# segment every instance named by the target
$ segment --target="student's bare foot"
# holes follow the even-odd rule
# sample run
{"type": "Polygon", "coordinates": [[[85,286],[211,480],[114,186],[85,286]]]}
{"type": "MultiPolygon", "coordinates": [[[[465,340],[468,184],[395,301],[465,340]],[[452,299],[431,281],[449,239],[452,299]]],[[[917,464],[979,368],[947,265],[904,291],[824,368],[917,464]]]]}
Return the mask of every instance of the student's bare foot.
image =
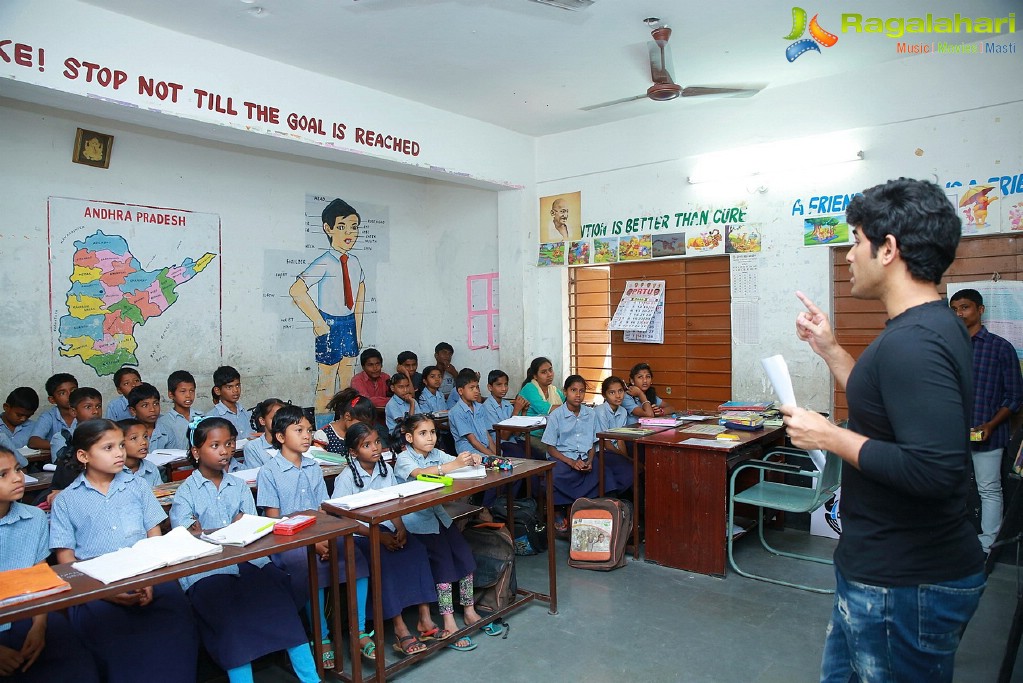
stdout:
{"type": "Polygon", "coordinates": [[[466,626],[471,626],[479,622],[482,618],[475,609],[474,606],[465,606],[463,609],[463,620],[466,626]]]}

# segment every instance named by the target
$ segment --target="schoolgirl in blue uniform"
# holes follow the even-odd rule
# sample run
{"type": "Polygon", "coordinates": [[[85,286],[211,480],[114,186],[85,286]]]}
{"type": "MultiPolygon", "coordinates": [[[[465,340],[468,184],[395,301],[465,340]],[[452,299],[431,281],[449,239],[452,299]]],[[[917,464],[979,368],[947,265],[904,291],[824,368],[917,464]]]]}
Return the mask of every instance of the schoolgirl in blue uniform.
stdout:
{"type": "Polygon", "coordinates": [[[335,394],[327,405],[328,410],[332,410],[336,419],[327,425],[322,430],[326,437],[325,450],[342,455],[347,455],[347,450],[345,444],[345,434],[352,425],[358,422],[363,422],[372,426],[376,421],[376,409],[370,399],[361,395],[354,388],[347,388],[335,394]]]}
{"type": "MultiPolygon", "coordinates": [[[[96,683],[100,680],[91,655],[83,646],[61,612],[55,612],[0,625],[0,680],[21,683],[50,683],[54,681],[77,681],[96,683]]],[[[25,477],[12,450],[0,447],[0,571],[28,568],[45,561],[49,554],[49,529],[46,514],[39,508],[17,502],[24,496],[25,477]]]]}
{"type": "Polygon", "coordinates": [[[653,376],[651,367],[646,363],[637,363],[630,371],[630,382],[626,389],[622,404],[629,415],[629,424],[636,424],[641,417],[661,417],[667,412],[671,412],[671,408],[658,396],[653,385],[653,376]]]}
{"type": "Polygon", "coordinates": [[[429,413],[444,412],[447,408],[447,403],[444,395],[440,389],[444,374],[436,365],[424,367],[423,376],[423,384],[417,399],[420,412],[429,413]]]}
{"type": "MultiPolygon", "coordinates": [[[[629,416],[622,404],[623,399],[626,394],[625,382],[617,376],[611,376],[602,381],[601,392],[605,402],[594,408],[595,418],[594,434],[628,425],[629,416]]],[[[632,486],[634,476],[632,463],[625,457],[627,455],[625,442],[613,440],[605,451],[604,458],[605,490],[611,492],[622,492],[632,486]]]]}
{"type": "Polygon", "coordinates": [[[278,398],[268,398],[255,406],[252,411],[250,424],[254,432],[259,432],[261,435],[248,441],[243,448],[244,468],[248,469],[260,467],[272,456],[267,449],[275,449],[272,444],[271,429],[273,417],[279,408],[288,404],[278,398]]]}
{"type": "MultiPolygon", "coordinates": [[[[447,639],[457,628],[453,613],[453,583],[458,581],[460,602],[463,606],[463,619],[468,627],[481,619],[474,606],[473,579],[475,564],[470,547],[442,506],[436,505],[428,509],[404,515],[402,519],[409,534],[420,540],[426,547],[434,579],[437,585],[439,609],[443,622],[442,630],[436,633],[436,639],[447,639]]],[[[394,439],[393,450],[404,448],[398,455],[394,468],[395,476],[400,481],[414,480],[420,473],[441,474],[469,465],[479,465],[482,456],[468,452],[453,456],[435,448],[437,436],[434,420],[426,413],[408,416],[400,425],[400,440],[394,439]]],[[[447,647],[464,652],[473,649],[477,646],[467,635],[447,647]]],[[[489,624],[487,634],[499,635],[503,629],[497,625],[489,624]]],[[[419,636],[429,638],[429,632],[436,628],[432,626],[419,636]]]]}
{"type": "MultiPolygon", "coordinates": [[[[380,541],[381,585],[371,587],[380,592],[384,619],[392,619],[397,642],[392,647],[405,656],[427,649],[409,630],[402,617],[403,609],[416,604],[419,609],[419,631],[424,632],[433,627],[428,604],[437,601],[438,597],[425,546],[414,536],[408,534],[402,519],[399,517],[382,525],[380,541]]],[[[349,428],[346,434],[346,444],[349,454],[349,467],[336,477],[332,498],[336,498],[366,490],[387,488],[396,484],[394,473],[381,458],[383,448],[376,427],[357,422],[349,428]]],[[[369,537],[356,534],[355,543],[366,557],[370,557],[369,537]]]]}
{"type": "MultiPolygon", "coordinates": [[[[166,517],[149,484],[124,469],[123,431],[114,423],[103,418],[80,423],[70,441],[78,462],[85,469],[71,484],[54,498],[51,520],[50,545],[62,563],[88,559],[130,546],[143,538],[161,535],[160,524],[166,517]]],[[[169,582],[125,592],[114,597],[69,608],[70,620],[75,630],[97,662],[102,680],[108,683],[135,683],[141,679],[154,682],[178,683],[196,680],[198,637],[189,604],[177,582],[169,582]]]]}
{"type": "MultiPolygon", "coordinates": [[[[225,670],[231,683],[251,683],[253,679],[251,661],[278,650],[286,650],[298,677],[304,683],[316,683],[319,679],[311,651],[291,594],[289,577],[266,558],[259,558],[248,562],[178,579],[195,612],[202,642],[216,664],[225,670]]],[[[177,489],[170,513],[172,527],[183,526],[194,532],[225,527],[244,514],[256,515],[256,507],[250,490],[243,480],[224,472],[234,452],[233,444],[238,432],[230,421],[221,417],[197,417],[191,424],[187,434],[195,470],[177,489]]]]}
{"type": "Polygon", "coordinates": [[[586,381],[580,375],[570,375],[565,382],[565,402],[548,415],[542,441],[546,445],[547,459],[556,462],[553,472],[554,504],[560,508],[555,515],[555,530],[561,533],[569,531],[565,508],[581,497],[593,497],[597,495],[598,472],[592,468],[595,425],[594,410],[582,403],[586,390],[586,381]]]}
{"type": "MultiPolygon", "coordinates": [[[[328,497],[321,468],[316,461],[303,455],[311,445],[313,429],[300,407],[288,405],[279,409],[274,417],[271,430],[273,441],[279,452],[261,467],[257,481],[257,505],[265,510],[265,516],[277,518],[308,510],[317,510],[328,497]]],[[[297,548],[272,556],[273,562],[290,576],[292,591],[299,605],[306,605],[309,599],[307,553],[305,548],[297,548]]],[[[372,634],[365,633],[365,608],[368,591],[368,566],[362,553],[356,548],[357,604],[362,651],[368,659],[374,659],[372,634]]],[[[316,566],[320,588],[318,592],[322,633],[328,634],[325,612],[324,588],[330,585],[330,559],[339,564],[341,581],[347,576],[344,557],[330,558],[327,541],[315,544],[319,560],[316,566]]],[[[333,668],[333,652],[331,640],[325,638],[323,644],[325,648],[324,667],[333,668]]]]}

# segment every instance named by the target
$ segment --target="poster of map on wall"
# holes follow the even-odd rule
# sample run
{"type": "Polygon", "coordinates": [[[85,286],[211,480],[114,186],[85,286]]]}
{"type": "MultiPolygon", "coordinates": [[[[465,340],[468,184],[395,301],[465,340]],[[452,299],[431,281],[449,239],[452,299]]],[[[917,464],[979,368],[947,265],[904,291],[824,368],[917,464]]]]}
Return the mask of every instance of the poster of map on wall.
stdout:
{"type": "Polygon", "coordinates": [[[110,376],[123,365],[140,367],[143,375],[164,376],[176,368],[207,372],[219,366],[222,348],[221,310],[220,223],[219,215],[156,207],[50,196],[48,203],[49,224],[51,328],[54,370],[75,374],[87,385],[85,365],[97,376],[110,376]]]}

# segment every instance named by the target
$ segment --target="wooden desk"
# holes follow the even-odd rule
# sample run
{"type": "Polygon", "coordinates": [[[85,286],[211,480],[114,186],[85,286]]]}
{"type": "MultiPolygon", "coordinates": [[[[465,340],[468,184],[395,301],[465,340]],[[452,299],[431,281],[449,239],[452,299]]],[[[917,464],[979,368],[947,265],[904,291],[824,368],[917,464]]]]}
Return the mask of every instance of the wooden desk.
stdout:
{"type": "MultiPolygon", "coordinates": [[[[295,548],[304,547],[308,548],[310,594],[315,597],[311,600],[314,655],[320,676],[323,677],[321,634],[318,602],[315,598],[317,587],[316,553],[313,544],[327,540],[332,554],[337,554],[337,537],[345,537],[348,596],[348,617],[357,644],[358,636],[355,590],[355,564],[354,543],[350,534],[362,527],[351,521],[312,511],[299,514],[314,514],[318,522],[291,537],[271,534],[243,548],[224,546],[222,553],[160,569],[106,585],[75,570],[70,563],[60,564],[52,568],[71,585],[71,590],[38,599],[0,608],[0,624],[22,619],[109,597],[131,590],[175,580],[182,577],[274,554],[295,548]]],[[[333,590],[333,627],[337,644],[341,642],[339,590],[333,590]]],[[[332,563],[332,583],[338,586],[340,578],[337,564],[332,563]]]]}
{"type": "Polygon", "coordinates": [[[31,483],[26,483],[25,488],[25,494],[46,490],[51,485],[54,474],[53,472],[45,471],[30,474],[38,481],[31,483]]]}
{"type": "Polygon", "coordinates": [[[647,491],[645,505],[646,533],[646,560],[667,566],[705,574],[724,576],[726,568],[726,539],[728,480],[729,470],[740,462],[760,455],[766,447],[778,445],[784,440],[784,427],[773,427],[753,432],[730,432],[738,435],[740,439],[724,448],[681,444],[687,439],[708,437],[674,430],[653,434],[637,441],[645,447],[647,491]]]}
{"type": "MultiPolygon", "coordinates": [[[[378,591],[373,591],[373,622],[377,625],[375,639],[377,656],[374,681],[385,681],[387,676],[408,667],[451,643],[530,601],[537,600],[549,602],[549,614],[557,614],[557,599],[555,545],[553,519],[553,477],[549,475],[555,464],[548,462],[514,459],[513,471],[489,471],[485,479],[456,480],[449,486],[395,501],[349,510],[324,503],[321,508],[328,513],[367,524],[370,550],[370,585],[380,586],[381,562],[380,527],[381,523],[404,515],[475,494],[499,486],[505,486],[507,491],[508,519],[513,520],[513,498],[510,494],[510,483],[542,473],[548,473],[546,481],[549,593],[544,594],[519,588],[517,592],[519,597],[508,605],[469,627],[460,628],[446,640],[425,643],[428,647],[425,651],[407,656],[387,667],[383,654],[385,649],[384,638],[382,598],[378,591]]],[[[340,675],[343,679],[360,683],[364,680],[358,650],[358,634],[352,640],[352,654],[353,670],[350,678],[341,671],[340,675]]]]}
{"type": "MultiPolygon", "coordinates": [[[[154,487],[154,492],[157,496],[158,500],[165,510],[168,512],[174,500],[174,493],[183,481],[173,481],[160,484],[154,487]]],[[[346,468],[341,465],[321,465],[321,469],[329,491],[329,484],[346,468]]],[[[255,481],[249,484],[255,498],[257,489],[255,481]]]]}

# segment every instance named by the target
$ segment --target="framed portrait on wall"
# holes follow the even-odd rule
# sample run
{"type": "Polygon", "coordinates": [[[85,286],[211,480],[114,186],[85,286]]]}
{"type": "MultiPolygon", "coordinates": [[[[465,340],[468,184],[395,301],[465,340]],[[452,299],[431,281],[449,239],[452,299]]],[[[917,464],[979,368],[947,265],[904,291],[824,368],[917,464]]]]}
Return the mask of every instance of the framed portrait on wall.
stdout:
{"type": "Polygon", "coordinates": [[[109,167],[113,136],[99,132],[78,128],[73,150],[72,162],[105,169],[109,167]]]}

